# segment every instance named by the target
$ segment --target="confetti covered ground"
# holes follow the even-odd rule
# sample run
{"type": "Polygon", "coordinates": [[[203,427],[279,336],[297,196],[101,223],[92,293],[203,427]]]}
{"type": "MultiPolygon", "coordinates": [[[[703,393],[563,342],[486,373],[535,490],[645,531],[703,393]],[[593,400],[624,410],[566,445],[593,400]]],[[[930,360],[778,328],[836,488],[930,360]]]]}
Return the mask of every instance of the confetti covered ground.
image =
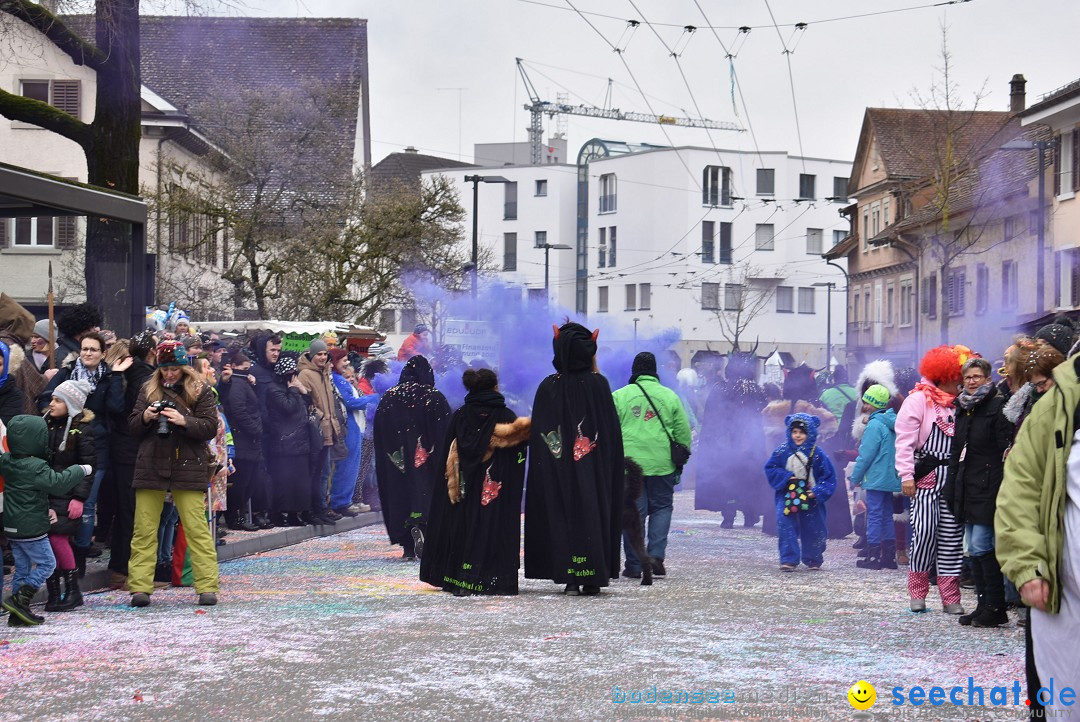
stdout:
{"type": "MultiPolygon", "coordinates": [[[[692,490],[678,492],[666,564],[669,576],[646,588],[622,578],[596,598],[563,596],[554,584],[523,580],[519,597],[451,597],[416,580],[417,564],[403,561],[377,525],[222,564],[221,605],[197,608],[193,590],[172,589],[154,593],[152,607],[131,610],[126,593],[89,594],[86,606],[74,613],[48,615],[45,626],[25,630],[0,627],[0,720],[76,719],[84,720],[505,719],[852,719],[846,690],[861,678],[878,688],[873,719],[1021,719],[1023,707],[893,707],[892,687],[967,685],[969,676],[988,688],[1023,679],[1023,633],[1013,622],[1003,629],[966,629],[944,614],[932,588],[926,615],[908,612],[904,571],[856,570],[852,539],[830,542],[823,571],[777,572],[775,540],[754,529],[721,529],[718,515],[693,510],[692,490]],[[631,704],[638,694],[648,699],[697,691],[703,702],[631,704]]],[[[964,604],[974,606],[973,592],[964,589],[964,604]]]]}

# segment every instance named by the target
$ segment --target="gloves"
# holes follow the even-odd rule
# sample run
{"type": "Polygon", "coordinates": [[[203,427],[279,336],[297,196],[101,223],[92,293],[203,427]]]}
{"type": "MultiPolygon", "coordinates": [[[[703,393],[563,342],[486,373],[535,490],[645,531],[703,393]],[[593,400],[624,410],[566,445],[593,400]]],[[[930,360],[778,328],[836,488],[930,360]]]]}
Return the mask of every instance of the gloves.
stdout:
{"type": "Polygon", "coordinates": [[[83,464],[79,465],[83,472],[85,476],[89,476],[93,474],[93,468],[91,465],[83,464]]]}
{"type": "Polygon", "coordinates": [[[76,499],[70,499],[68,506],[68,518],[72,520],[81,518],[83,514],[84,503],[76,499]]]}

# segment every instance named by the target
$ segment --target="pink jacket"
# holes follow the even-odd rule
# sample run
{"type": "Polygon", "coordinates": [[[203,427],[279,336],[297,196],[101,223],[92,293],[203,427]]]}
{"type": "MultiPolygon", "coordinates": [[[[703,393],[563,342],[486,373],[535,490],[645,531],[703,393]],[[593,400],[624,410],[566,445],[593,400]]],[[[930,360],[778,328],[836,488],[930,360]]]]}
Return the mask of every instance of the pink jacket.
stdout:
{"type": "Polygon", "coordinates": [[[896,455],[895,468],[901,480],[913,479],[915,464],[914,453],[923,446],[928,439],[936,419],[940,417],[946,419],[953,413],[953,409],[939,407],[931,403],[926,394],[920,391],[913,391],[903,402],[895,423],[896,439],[896,455]]]}

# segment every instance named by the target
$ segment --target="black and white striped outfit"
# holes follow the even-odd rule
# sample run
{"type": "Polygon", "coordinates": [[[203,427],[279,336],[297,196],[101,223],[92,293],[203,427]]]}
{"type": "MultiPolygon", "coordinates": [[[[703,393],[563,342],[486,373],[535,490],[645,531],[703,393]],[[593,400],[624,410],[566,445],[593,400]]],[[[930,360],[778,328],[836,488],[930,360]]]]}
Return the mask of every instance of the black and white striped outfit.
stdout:
{"type": "MultiPolygon", "coordinates": [[[[921,452],[931,454],[945,462],[933,471],[936,478],[933,486],[926,488],[918,487],[911,508],[912,540],[910,552],[910,572],[935,572],[940,576],[958,576],[962,568],[964,527],[949,510],[940,492],[947,478],[952,437],[946,434],[939,423],[935,422],[921,452]]],[[[919,483],[925,480],[915,480],[919,483]]]]}

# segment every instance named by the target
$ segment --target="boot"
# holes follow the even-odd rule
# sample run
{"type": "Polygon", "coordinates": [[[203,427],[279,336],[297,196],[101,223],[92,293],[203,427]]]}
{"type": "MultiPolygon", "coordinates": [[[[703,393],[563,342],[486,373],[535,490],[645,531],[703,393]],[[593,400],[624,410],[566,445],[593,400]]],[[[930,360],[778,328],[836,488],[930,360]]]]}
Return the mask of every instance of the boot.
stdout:
{"type": "Polygon", "coordinates": [[[867,541],[865,535],[860,535],[852,546],[852,548],[857,549],[862,549],[866,547],[867,541]]]}
{"type": "Polygon", "coordinates": [[[61,604],[61,586],[60,582],[61,576],[61,570],[55,569],[51,576],[47,578],[46,585],[48,596],[45,606],[45,611],[53,612],[58,610],[61,604]]]}
{"type": "Polygon", "coordinates": [[[880,565],[880,569],[898,569],[896,554],[895,541],[884,541],[881,548],[880,565]]]}
{"type": "Polygon", "coordinates": [[[865,548],[867,558],[858,560],[856,564],[858,568],[878,570],[882,569],[881,559],[882,545],[868,545],[865,548]]]}
{"type": "Polygon", "coordinates": [[[1004,579],[994,551],[974,559],[982,568],[982,575],[985,587],[985,603],[983,611],[977,616],[972,619],[971,625],[975,627],[995,627],[1008,623],[1008,616],[1005,608],[1004,589],[1004,579]]]}
{"type": "Polygon", "coordinates": [[[3,606],[13,618],[17,618],[26,625],[40,625],[45,621],[43,617],[34,613],[31,608],[30,604],[38,589],[23,584],[13,594],[3,601],[3,606]]]}
{"type": "Polygon", "coordinates": [[[977,605],[974,611],[959,617],[958,621],[961,625],[970,626],[973,619],[981,614],[985,608],[986,604],[986,585],[983,576],[982,567],[981,563],[975,563],[972,568],[972,576],[975,586],[977,597],[977,605]]]}
{"type": "Polygon", "coordinates": [[[972,589],[975,587],[972,569],[976,563],[973,558],[969,556],[965,556],[963,560],[961,573],[958,584],[961,588],[972,589]]]}
{"type": "Polygon", "coordinates": [[[83,600],[76,570],[64,570],[62,573],[64,580],[64,592],[62,601],[55,611],[71,611],[83,605],[83,600]]]}
{"type": "Polygon", "coordinates": [[[255,524],[261,530],[274,528],[274,524],[267,513],[263,512],[254,515],[253,520],[255,524]]]}
{"type": "Polygon", "coordinates": [[[78,572],[78,576],[81,578],[85,576],[87,555],[89,551],[89,547],[81,547],[73,545],[73,552],[76,562],[76,568],[78,572]]]}

